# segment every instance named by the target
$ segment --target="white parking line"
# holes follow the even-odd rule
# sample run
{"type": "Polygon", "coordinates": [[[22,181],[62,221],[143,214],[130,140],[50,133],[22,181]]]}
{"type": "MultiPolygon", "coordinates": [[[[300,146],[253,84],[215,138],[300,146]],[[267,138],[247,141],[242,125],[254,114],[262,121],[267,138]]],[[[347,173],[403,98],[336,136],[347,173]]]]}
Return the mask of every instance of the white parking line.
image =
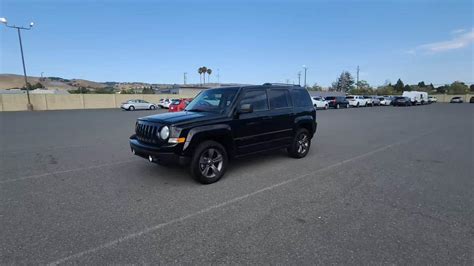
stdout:
{"type": "Polygon", "coordinates": [[[141,231],[133,233],[84,251],[62,258],[48,264],[51,265],[57,265],[71,260],[76,259],[88,254],[94,253],[99,251],[116,245],[122,242],[139,237],[141,236],[158,230],[169,225],[184,221],[194,217],[231,204],[248,198],[253,196],[294,182],[315,174],[340,166],[372,155],[386,150],[399,145],[407,143],[430,134],[438,130],[434,130],[424,134],[420,135],[401,141],[386,145],[374,150],[328,166],[319,169],[270,186],[258,190],[209,207],[188,215],[183,216],[157,225],[146,228],[141,231]]]}
{"type": "Polygon", "coordinates": [[[68,173],[73,172],[87,170],[95,169],[109,166],[121,164],[128,163],[136,161],[140,161],[137,159],[131,159],[129,160],[120,161],[116,162],[108,163],[97,165],[86,167],[72,169],[60,171],[52,172],[41,174],[28,176],[17,178],[0,181],[0,185],[3,184],[15,182],[24,180],[33,179],[60,174],[68,173]]]}

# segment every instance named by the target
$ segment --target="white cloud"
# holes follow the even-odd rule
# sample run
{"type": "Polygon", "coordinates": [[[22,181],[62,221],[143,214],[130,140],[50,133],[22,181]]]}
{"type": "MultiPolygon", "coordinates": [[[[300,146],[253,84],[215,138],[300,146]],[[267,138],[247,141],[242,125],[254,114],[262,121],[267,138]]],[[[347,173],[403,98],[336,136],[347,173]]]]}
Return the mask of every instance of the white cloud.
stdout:
{"type": "Polygon", "coordinates": [[[451,33],[457,35],[450,40],[425,44],[419,46],[414,49],[409,50],[409,54],[414,54],[418,51],[429,53],[437,53],[464,48],[474,43],[474,27],[470,32],[465,32],[465,30],[456,30],[451,33]]]}
{"type": "Polygon", "coordinates": [[[465,29],[456,29],[452,31],[451,30],[451,34],[455,35],[458,34],[462,33],[466,31],[465,29]]]}

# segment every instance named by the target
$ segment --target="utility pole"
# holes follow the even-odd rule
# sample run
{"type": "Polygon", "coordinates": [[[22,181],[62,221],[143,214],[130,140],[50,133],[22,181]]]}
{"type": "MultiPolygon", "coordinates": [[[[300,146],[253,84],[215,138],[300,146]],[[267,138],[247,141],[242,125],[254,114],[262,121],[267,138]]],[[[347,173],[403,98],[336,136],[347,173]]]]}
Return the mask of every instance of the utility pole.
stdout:
{"type": "Polygon", "coordinates": [[[187,72],[184,72],[183,75],[184,81],[184,85],[188,84],[187,83],[187,72]]]}
{"type": "Polygon", "coordinates": [[[8,25],[7,19],[2,17],[1,19],[0,17],[0,23],[4,24],[6,27],[13,28],[17,29],[20,47],[22,62],[26,89],[27,93],[27,98],[28,102],[27,104],[27,108],[28,112],[33,110],[33,105],[31,104],[29,92],[29,88],[27,78],[25,63],[23,51],[21,35],[20,31],[23,30],[31,30],[35,23],[31,22],[28,28],[14,25],[8,25]]]}
{"type": "Polygon", "coordinates": [[[308,69],[306,65],[301,66],[304,68],[304,86],[306,89],[307,85],[306,81],[307,73],[307,69],[308,69]]]}
{"type": "Polygon", "coordinates": [[[358,89],[359,87],[359,73],[360,69],[358,65],[357,67],[357,76],[356,81],[357,79],[356,85],[358,89]]]}
{"type": "Polygon", "coordinates": [[[288,79],[286,79],[286,84],[290,84],[290,80],[288,79]]]}
{"type": "Polygon", "coordinates": [[[299,71],[298,74],[298,84],[300,87],[301,83],[301,71],[299,71]]]}
{"type": "Polygon", "coordinates": [[[220,69],[217,69],[217,83],[220,84],[220,69]]]}

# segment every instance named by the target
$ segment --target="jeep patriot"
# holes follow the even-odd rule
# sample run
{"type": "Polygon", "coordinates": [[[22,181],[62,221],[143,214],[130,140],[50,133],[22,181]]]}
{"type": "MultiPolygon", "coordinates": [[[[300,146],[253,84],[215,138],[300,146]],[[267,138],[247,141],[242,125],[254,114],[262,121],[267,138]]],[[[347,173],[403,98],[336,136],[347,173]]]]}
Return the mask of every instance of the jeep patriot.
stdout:
{"type": "Polygon", "coordinates": [[[178,163],[184,165],[189,165],[191,175],[199,182],[206,184],[214,183],[224,175],[230,159],[269,150],[286,148],[290,156],[294,158],[304,158],[309,151],[312,139],[317,127],[316,118],[316,112],[309,94],[305,88],[299,86],[271,84],[267,83],[259,86],[248,86],[217,88],[204,90],[188,105],[184,111],[172,113],[165,113],[139,118],[135,126],[135,134],[131,136],[129,141],[133,154],[147,159],[151,162],[163,164],[178,163]]]}

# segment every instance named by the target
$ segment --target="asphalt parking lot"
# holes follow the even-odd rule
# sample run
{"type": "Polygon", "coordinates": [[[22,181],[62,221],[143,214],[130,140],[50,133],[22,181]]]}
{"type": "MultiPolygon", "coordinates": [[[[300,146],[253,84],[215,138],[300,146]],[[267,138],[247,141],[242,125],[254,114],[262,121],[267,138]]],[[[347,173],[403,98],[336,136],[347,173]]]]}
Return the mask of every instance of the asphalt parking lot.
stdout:
{"type": "Polygon", "coordinates": [[[185,169],[155,165],[131,154],[128,143],[136,118],[154,113],[150,111],[88,110],[0,113],[1,136],[0,174],[0,264],[76,263],[85,264],[127,263],[172,264],[329,264],[473,264],[474,226],[473,168],[474,104],[435,104],[408,108],[382,107],[318,111],[318,132],[307,157],[299,160],[289,158],[284,151],[233,161],[225,177],[217,183],[205,186],[192,181],[185,169]]]}

